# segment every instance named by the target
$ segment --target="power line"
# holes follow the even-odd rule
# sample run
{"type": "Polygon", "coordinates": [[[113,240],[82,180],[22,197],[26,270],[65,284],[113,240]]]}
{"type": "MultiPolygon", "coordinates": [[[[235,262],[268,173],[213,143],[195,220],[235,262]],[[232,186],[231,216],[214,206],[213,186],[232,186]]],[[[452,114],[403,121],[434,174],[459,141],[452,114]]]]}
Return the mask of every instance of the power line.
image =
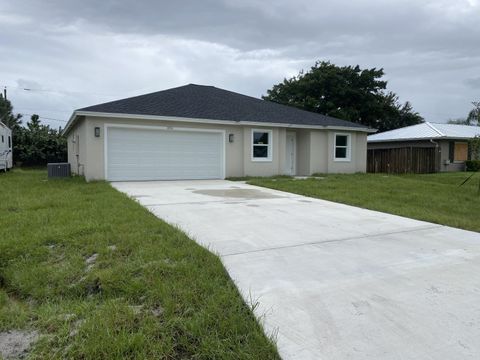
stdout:
{"type": "Polygon", "coordinates": [[[115,97],[119,95],[117,95],[101,93],[96,93],[88,91],[73,91],[69,90],[47,89],[37,89],[28,87],[24,87],[12,85],[0,85],[1,86],[2,86],[6,89],[8,88],[17,89],[29,92],[46,92],[50,93],[69,94],[85,94],[101,96],[115,97]]]}
{"type": "Polygon", "coordinates": [[[30,116],[30,117],[34,115],[38,115],[40,119],[46,120],[57,121],[65,123],[69,122],[68,121],[63,119],[57,119],[48,117],[44,117],[37,114],[23,113],[18,113],[24,116],[30,116]]]}
{"type": "Polygon", "coordinates": [[[31,111],[52,112],[64,114],[71,114],[73,111],[73,109],[69,110],[54,110],[46,109],[32,108],[28,108],[20,107],[22,108],[13,107],[14,111],[18,111],[17,110],[21,112],[23,111],[27,111],[27,112],[31,111]]]}
{"type": "Polygon", "coordinates": [[[56,121],[61,121],[59,122],[67,123],[68,121],[69,120],[58,119],[46,117],[39,116],[39,118],[47,120],[56,121]]]}

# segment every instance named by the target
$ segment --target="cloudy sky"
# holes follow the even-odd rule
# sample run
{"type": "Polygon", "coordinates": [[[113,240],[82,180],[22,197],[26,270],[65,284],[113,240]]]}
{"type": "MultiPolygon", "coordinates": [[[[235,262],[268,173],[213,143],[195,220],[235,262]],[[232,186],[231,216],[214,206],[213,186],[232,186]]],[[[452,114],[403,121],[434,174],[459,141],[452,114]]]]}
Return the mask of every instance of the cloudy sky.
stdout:
{"type": "Polygon", "coordinates": [[[258,97],[273,85],[303,69],[307,69],[317,60],[329,60],[338,65],[384,68],[389,89],[397,93],[402,101],[410,101],[416,110],[429,121],[440,122],[465,116],[471,108],[470,102],[480,98],[480,0],[289,0],[174,0],[101,0],[0,0],[0,86],[5,86],[17,112],[26,114],[39,113],[46,123],[56,126],[63,125],[74,109],[107,101],[192,83],[211,85],[258,97]]]}

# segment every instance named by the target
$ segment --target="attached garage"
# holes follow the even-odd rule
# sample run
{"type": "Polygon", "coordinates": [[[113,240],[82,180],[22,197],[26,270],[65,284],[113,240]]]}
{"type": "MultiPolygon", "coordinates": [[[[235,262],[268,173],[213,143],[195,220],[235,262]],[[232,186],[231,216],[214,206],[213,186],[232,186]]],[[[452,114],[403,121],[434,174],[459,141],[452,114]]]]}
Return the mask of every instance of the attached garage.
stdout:
{"type": "Polygon", "coordinates": [[[73,173],[84,176],[86,180],[131,181],[223,179],[227,177],[290,175],[309,175],[319,172],[343,173],[364,172],[366,164],[366,134],[374,131],[363,125],[346,121],[209,86],[191,84],[174,88],[82,108],[74,111],[63,132],[67,138],[68,158],[73,173]],[[345,138],[342,144],[337,143],[340,137],[345,138]]]}
{"type": "Polygon", "coordinates": [[[225,158],[224,151],[224,130],[175,129],[160,127],[135,127],[112,125],[105,128],[106,139],[105,146],[106,159],[105,164],[106,179],[111,181],[154,180],[203,179],[221,179],[225,178],[224,169],[225,158]]]}

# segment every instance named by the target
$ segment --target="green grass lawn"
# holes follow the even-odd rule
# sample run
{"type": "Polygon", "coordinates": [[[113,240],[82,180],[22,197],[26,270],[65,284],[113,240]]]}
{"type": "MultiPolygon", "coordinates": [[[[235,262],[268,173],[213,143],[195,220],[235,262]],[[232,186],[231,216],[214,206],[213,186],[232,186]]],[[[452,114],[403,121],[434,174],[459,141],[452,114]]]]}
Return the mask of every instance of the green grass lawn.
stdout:
{"type": "Polygon", "coordinates": [[[0,176],[0,332],[13,329],[34,329],[41,335],[29,354],[32,358],[115,359],[278,359],[274,343],[264,335],[251,310],[243,301],[218,258],[197,244],[180,231],[158,219],[141,206],[115,190],[106,182],[86,183],[81,178],[47,181],[45,170],[16,170],[0,176]]]}
{"type": "Polygon", "coordinates": [[[323,179],[310,178],[305,180],[296,180],[289,178],[256,178],[248,179],[248,183],[275,189],[352,205],[426,221],[480,232],[480,197],[478,193],[480,173],[476,174],[472,179],[463,186],[458,186],[472,173],[439,173],[435,174],[390,175],[378,174],[322,175],[323,179]]]}

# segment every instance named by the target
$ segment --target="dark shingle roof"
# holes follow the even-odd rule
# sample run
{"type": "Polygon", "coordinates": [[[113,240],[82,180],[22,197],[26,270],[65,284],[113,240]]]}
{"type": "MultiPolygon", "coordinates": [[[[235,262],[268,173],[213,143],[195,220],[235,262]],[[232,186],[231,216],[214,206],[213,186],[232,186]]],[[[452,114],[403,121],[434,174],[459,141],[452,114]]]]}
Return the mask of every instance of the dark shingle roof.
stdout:
{"type": "Polygon", "coordinates": [[[203,119],[239,121],[246,122],[275,123],[318,126],[337,126],[361,128],[367,128],[362,125],[276,103],[259,99],[210,86],[190,84],[184,86],[92,106],[76,110],[83,111],[143,115],[166,116],[203,119]]]}

